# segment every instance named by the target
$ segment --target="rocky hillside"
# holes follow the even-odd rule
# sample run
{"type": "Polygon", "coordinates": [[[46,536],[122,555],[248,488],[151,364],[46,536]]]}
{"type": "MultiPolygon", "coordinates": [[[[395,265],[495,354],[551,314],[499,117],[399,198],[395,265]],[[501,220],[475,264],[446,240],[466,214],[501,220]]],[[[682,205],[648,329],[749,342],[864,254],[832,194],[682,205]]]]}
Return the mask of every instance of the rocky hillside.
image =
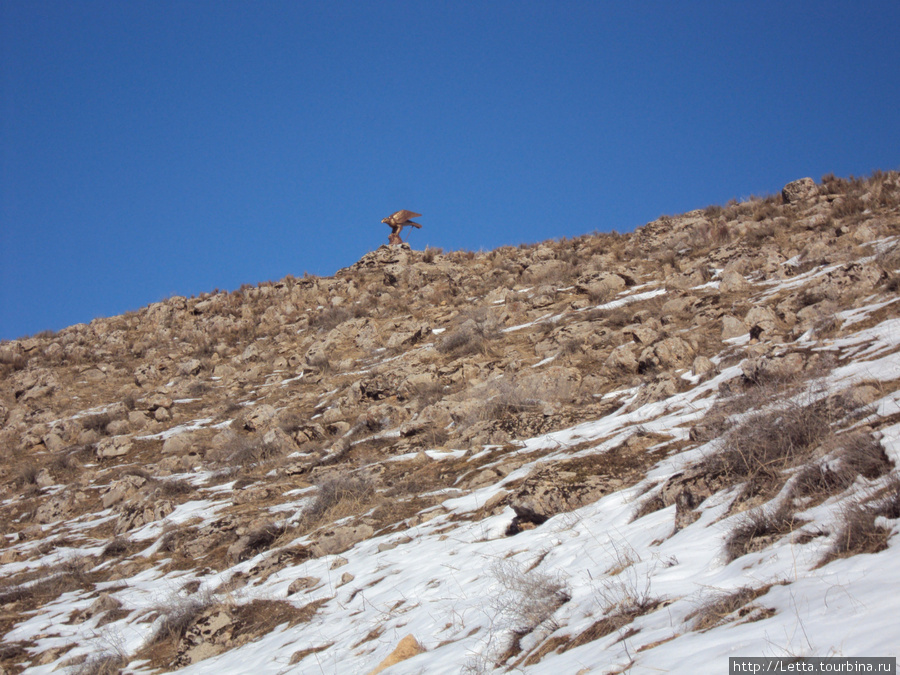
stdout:
{"type": "Polygon", "coordinates": [[[868,179],[796,180],[779,195],[659,218],[630,234],[597,234],[481,253],[382,247],[329,278],[292,278],[194,298],[174,297],[134,312],[0,345],[0,673],[271,673],[698,672],[698,662],[725,673],[728,656],[897,656],[896,588],[900,578],[900,369],[900,175],[878,172],[868,179]]]}

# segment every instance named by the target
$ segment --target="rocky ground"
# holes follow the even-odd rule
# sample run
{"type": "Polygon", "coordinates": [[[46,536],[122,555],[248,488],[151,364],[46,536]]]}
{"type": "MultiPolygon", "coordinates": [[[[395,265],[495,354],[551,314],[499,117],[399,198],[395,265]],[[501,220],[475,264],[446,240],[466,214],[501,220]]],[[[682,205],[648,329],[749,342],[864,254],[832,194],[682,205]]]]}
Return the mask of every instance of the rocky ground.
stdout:
{"type": "Polygon", "coordinates": [[[659,218],[629,234],[597,234],[481,253],[382,247],[330,278],[298,277],[192,298],[174,297],[132,313],[0,344],[0,673],[213,672],[374,672],[394,652],[389,672],[612,672],[686,668],[682,661],[702,653],[725,664],[737,644],[743,655],[897,655],[896,602],[876,590],[895,576],[900,505],[900,175],[880,172],[867,179],[796,180],[779,195],[659,218]],[[848,627],[846,617],[864,605],[866,619],[848,627]]]}

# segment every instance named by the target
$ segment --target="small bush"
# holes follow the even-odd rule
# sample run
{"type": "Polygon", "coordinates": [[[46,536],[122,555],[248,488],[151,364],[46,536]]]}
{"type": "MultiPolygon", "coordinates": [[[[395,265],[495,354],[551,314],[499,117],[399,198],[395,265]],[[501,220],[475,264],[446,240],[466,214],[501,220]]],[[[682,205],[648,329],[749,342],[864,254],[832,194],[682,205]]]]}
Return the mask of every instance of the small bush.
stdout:
{"type": "Polygon", "coordinates": [[[854,504],[842,510],[840,530],[833,545],[820,562],[820,566],[839,558],[843,558],[863,553],[875,553],[886,548],[891,531],[877,524],[876,519],[878,514],[875,510],[859,504],[854,504]]]}
{"type": "Polygon", "coordinates": [[[838,558],[848,557],[861,553],[874,553],[886,549],[892,531],[877,523],[878,516],[894,520],[900,517],[900,478],[893,476],[889,483],[865,503],[854,503],[841,510],[841,520],[840,531],[832,547],[823,558],[819,565],[824,565],[838,558]]]}
{"type": "Polygon", "coordinates": [[[638,617],[653,611],[659,606],[660,600],[652,596],[650,590],[650,573],[640,573],[635,566],[629,566],[617,575],[606,580],[599,593],[600,607],[605,616],[597,621],[558,651],[565,651],[596,640],[618,631],[632,622],[638,617]]]}
{"type": "Polygon", "coordinates": [[[104,548],[101,554],[101,558],[117,558],[128,554],[131,547],[130,541],[125,537],[117,536],[108,543],[104,548]]]}
{"type": "MultiPolygon", "coordinates": [[[[212,453],[212,459],[219,459],[223,457],[231,466],[238,465],[246,468],[268,462],[282,454],[278,448],[265,442],[261,433],[250,436],[240,436],[234,439],[219,451],[212,453]]],[[[177,485],[171,488],[178,490],[177,485]]]]}
{"type": "Polygon", "coordinates": [[[504,378],[492,386],[494,392],[485,402],[480,411],[480,420],[493,420],[538,409],[541,404],[541,400],[533,396],[533,392],[525,391],[512,380],[504,378]]]}
{"type": "Polygon", "coordinates": [[[441,353],[456,357],[479,353],[487,353],[492,342],[501,336],[496,318],[490,310],[483,308],[465,314],[460,324],[438,340],[435,348],[441,353]]]}
{"type": "Polygon", "coordinates": [[[83,417],[80,421],[82,427],[86,430],[92,430],[105,435],[107,425],[112,421],[110,415],[106,413],[100,413],[83,417]]]}
{"type": "Polygon", "coordinates": [[[837,218],[844,218],[856,215],[861,213],[866,209],[866,205],[860,197],[856,195],[848,195],[843,198],[835,201],[832,212],[833,216],[837,218]]]}
{"type": "Polygon", "coordinates": [[[324,354],[315,354],[307,359],[307,365],[312,368],[324,374],[332,373],[334,370],[328,356],[324,354]]]}
{"type": "Polygon", "coordinates": [[[760,508],[750,512],[744,516],[738,526],[733,530],[726,543],[726,549],[730,561],[756,550],[760,550],[775,540],[800,526],[804,523],[796,519],[792,512],[784,507],[773,511],[764,508],[760,508]]]}
{"type": "Polygon", "coordinates": [[[424,251],[422,258],[423,262],[428,263],[432,263],[437,255],[441,255],[444,249],[427,246],[424,251]]]}
{"type": "Polygon", "coordinates": [[[500,615],[506,619],[511,631],[522,637],[544,624],[550,622],[557,609],[570,600],[570,596],[566,584],[560,577],[532,569],[527,571],[509,558],[496,562],[491,568],[491,574],[499,584],[500,592],[494,599],[494,605],[500,615]]]}
{"type": "Polygon", "coordinates": [[[0,366],[7,366],[14,371],[24,369],[27,364],[27,358],[23,355],[13,351],[10,349],[0,349],[0,366]]]}
{"type": "Polygon", "coordinates": [[[431,382],[416,385],[409,388],[406,394],[409,399],[414,401],[417,411],[420,411],[443,399],[447,391],[447,387],[439,381],[436,380],[431,382]]]}
{"type": "Polygon", "coordinates": [[[327,519],[333,521],[349,515],[354,515],[359,513],[363,510],[363,506],[371,500],[375,493],[374,485],[368,480],[361,477],[344,475],[339,475],[324,480],[318,483],[316,496],[313,502],[304,510],[303,519],[311,523],[316,523],[327,519]]]}
{"type": "Polygon", "coordinates": [[[843,437],[838,455],[842,469],[852,475],[851,482],[858,474],[868,479],[875,479],[889,472],[892,466],[880,442],[870,434],[858,432],[843,437]]]}
{"type": "Polygon", "coordinates": [[[186,480],[182,479],[174,479],[170,480],[159,480],[157,487],[157,494],[163,497],[175,497],[193,494],[197,488],[186,480]]]}
{"type": "Polygon", "coordinates": [[[151,645],[169,641],[176,643],[180,641],[189,627],[207,610],[214,606],[218,602],[211,593],[196,593],[188,596],[173,594],[161,605],[155,608],[159,616],[157,628],[151,640],[151,645]]]}
{"type": "Polygon", "coordinates": [[[310,316],[309,323],[310,328],[315,328],[321,331],[326,332],[331,330],[346,321],[354,317],[353,313],[347,309],[339,306],[321,310],[310,316]]]}
{"type": "Polygon", "coordinates": [[[40,473],[40,469],[37,465],[30,463],[26,463],[17,470],[15,483],[21,486],[36,486],[37,477],[40,473]]]}
{"type": "Polygon", "coordinates": [[[802,467],[793,480],[790,496],[796,498],[813,498],[816,504],[822,501],[846,488],[852,481],[855,476],[851,476],[846,472],[833,470],[829,467],[819,463],[811,463],[802,467]]]}
{"type": "Polygon", "coordinates": [[[630,617],[626,623],[643,614],[659,602],[651,593],[651,580],[649,572],[641,572],[639,568],[634,565],[633,554],[626,552],[622,554],[617,554],[617,563],[611,571],[616,572],[608,577],[603,583],[598,593],[601,610],[608,616],[630,617]]]}
{"type": "Polygon", "coordinates": [[[784,470],[805,461],[816,447],[830,434],[828,407],[822,400],[804,404],[793,401],[788,401],[774,408],[749,415],[745,420],[726,434],[723,450],[707,459],[707,471],[713,475],[722,476],[730,483],[747,482],[743,497],[770,494],[785,482],[784,470]]]}
{"type": "Polygon", "coordinates": [[[126,655],[117,651],[103,651],[92,655],[84,661],[73,668],[70,672],[71,675],[119,675],[124,667],[128,664],[128,659],[126,655]]]}
{"type": "Polygon", "coordinates": [[[772,586],[767,585],[759,588],[742,587],[733,591],[719,593],[710,598],[702,604],[693,612],[686,617],[691,623],[692,630],[703,631],[713,628],[727,622],[730,616],[760,596],[765,594],[772,586]]]}

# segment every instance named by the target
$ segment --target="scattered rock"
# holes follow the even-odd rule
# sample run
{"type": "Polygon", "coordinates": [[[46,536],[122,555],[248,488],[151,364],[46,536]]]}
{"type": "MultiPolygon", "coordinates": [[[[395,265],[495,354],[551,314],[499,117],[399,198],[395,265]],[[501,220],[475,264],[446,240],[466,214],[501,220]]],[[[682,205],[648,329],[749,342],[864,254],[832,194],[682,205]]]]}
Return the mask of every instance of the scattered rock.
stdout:
{"type": "Polygon", "coordinates": [[[418,642],[411,633],[402,639],[394,650],[374,669],[367,675],[377,675],[391,666],[424,652],[425,650],[418,642]]]}
{"type": "Polygon", "coordinates": [[[288,588],[287,595],[292,595],[303,591],[307,591],[312,589],[319,585],[320,581],[319,577],[301,577],[291,582],[288,588]]]}
{"type": "Polygon", "coordinates": [[[806,177],[791,182],[784,186],[782,190],[782,198],[785,203],[789,204],[812,198],[818,194],[818,192],[815,181],[812,178],[806,177]]]}
{"type": "Polygon", "coordinates": [[[31,371],[18,372],[13,378],[13,393],[16,400],[22,402],[34,401],[52,395],[60,386],[59,379],[53,371],[46,369],[38,369],[31,371]]]}
{"type": "Polygon", "coordinates": [[[250,431],[263,431],[268,429],[274,422],[277,412],[273,406],[267,404],[263,404],[250,409],[247,413],[238,419],[238,425],[245,430],[250,431]]]}
{"type": "Polygon", "coordinates": [[[130,438],[126,436],[113,436],[115,437],[105,438],[97,442],[95,452],[98,459],[105,459],[122,456],[128,454],[132,448],[132,442],[130,438]]]}
{"type": "Polygon", "coordinates": [[[749,330],[746,324],[742,321],[732,316],[725,316],[722,320],[723,326],[721,336],[723,340],[739,337],[747,334],[749,330]]]}
{"type": "Polygon", "coordinates": [[[371,537],[375,530],[370,526],[364,524],[355,526],[340,526],[327,531],[320,536],[311,549],[316,557],[340,553],[348,549],[358,542],[371,537]]]}
{"type": "Polygon", "coordinates": [[[750,285],[741,274],[733,270],[727,270],[722,273],[719,288],[720,293],[741,293],[746,292],[750,285]]]}
{"type": "Polygon", "coordinates": [[[60,494],[54,495],[44,502],[37,508],[34,518],[39,523],[46,524],[56,522],[64,519],[71,515],[74,509],[76,500],[74,495],[70,492],[65,492],[60,494]]]}

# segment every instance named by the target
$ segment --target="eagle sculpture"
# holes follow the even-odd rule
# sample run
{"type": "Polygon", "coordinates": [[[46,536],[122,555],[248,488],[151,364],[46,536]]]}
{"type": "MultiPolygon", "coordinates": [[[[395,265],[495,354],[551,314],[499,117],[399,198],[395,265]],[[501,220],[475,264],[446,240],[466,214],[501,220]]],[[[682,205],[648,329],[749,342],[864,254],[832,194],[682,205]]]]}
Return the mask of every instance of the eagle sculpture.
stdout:
{"type": "Polygon", "coordinates": [[[410,218],[417,217],[423,215],[407,210],[400,210],[381,220],[381,222],[386,224],[391,227],[391,232],[389,236],[389,245],[397,245],[403,243],[400,234],[404,226],[412,226],[421,229],[421,225],[410,220],[410,218]]]}

